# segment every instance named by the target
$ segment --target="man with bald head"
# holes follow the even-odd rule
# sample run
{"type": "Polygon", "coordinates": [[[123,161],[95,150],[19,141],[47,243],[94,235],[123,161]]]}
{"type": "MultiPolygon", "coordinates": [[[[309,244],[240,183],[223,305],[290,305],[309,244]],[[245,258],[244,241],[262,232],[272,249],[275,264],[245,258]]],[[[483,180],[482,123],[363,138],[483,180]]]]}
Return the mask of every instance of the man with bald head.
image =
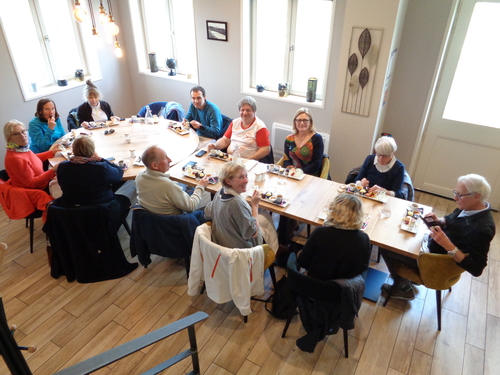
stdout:
{"type": "MultiPolygon", "coordinates": [[[[200,180],[191,196],[186,193],[178,184],[170,179],[169,169],[171,160],[163,149],[157,146],[151,146],[146,149],[142,155],[142,160],[146,167],[143,172],[139,173],[135,181],[139,204],[148,211],[156,214],[175,215],[181,214],[185,212],[189,213],[195,211],[201,201],[202,195],[208,183],[208,178],[206,177],[200,180]]],[[[197,210],[196,214],[201,213],[200,218],[203,218],[203,212],[197,210]]]]}

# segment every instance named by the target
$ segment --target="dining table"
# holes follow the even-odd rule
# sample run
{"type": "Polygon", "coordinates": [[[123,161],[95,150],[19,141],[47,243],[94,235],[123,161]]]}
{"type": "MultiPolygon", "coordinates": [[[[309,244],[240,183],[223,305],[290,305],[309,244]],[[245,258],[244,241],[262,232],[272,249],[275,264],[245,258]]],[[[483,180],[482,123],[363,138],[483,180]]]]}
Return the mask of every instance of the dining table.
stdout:
{"type": "MultiPolygon", "coordinates": [[[[136,160],[148,146],[154,144],[164,148],[172,161],[168,172],[172,180],[191,186],[196,186],[198,180],[182,169],[189,163],[195,164],[204,170],[205,174],[217,177],[220,170],[227,161],[211,156],[209,152],[199,157],[194,153],[200,148],[200,138],[193,129],[186,129],[182,135],[170,127],[179,124],[162,118],[157,124],[132,123],[128,118],[115,126],[90,130],[81,128],[76,131],[91,134],[96,145],[96,149],[100,156],[106,158],[114,158],[117,164],[121,159],[127,165],[123,180],[133,180],[145,167],[136,160]],[[135,157],[129,151],[134,149],[135,157]],[[110,128],[115,130],[109,135],[110,128]]],[[[264,209],[313,226],[323,226],[330,202],[343,191],[344,184],[305,174],[300,177],[284,176],[268,171],[268,165],[254,160],[241,159],[248,172],[249,181],[247,195],[248,201],[255,188],[264,194],[269,191],[273,196],[282,195],[283,203],[278,205],[267,199],[262,199],[259,206],[264,209]]],[[[384,202],[360,196],[365,214],[364,230],[369,236],[372,244],[415,259],[419,256],[423,239],[428,230],[421,218],[417,219],[415,227],[410,229],[402,223],[409,211],[411,202],[387,195],[384,202]],[[390,212],[389,216],[380,214],[385,207],[385,212],[390,212]]],[[[222,184],[212,178],[206,190],[213,194],[222,188],[222,184]]],[[[432,207],[419,204],[422,216],[433,211],[432,207]]],[[[59,154],[50,161],[52,165],[66,159],[59,154]]],[[[207,151],[206,145],[200,149],[207,151]]],[[[71,138],[71,133],[64,137],[71,138]]],[[[61,143],[69,141],[62,139],[61,143]]]]}
{"type": "MultiPolygon", "coordinates": [[[[126,119],[114,125],[90,129],[79,128],[72,132],[68,133],[56,142],[68,145],[67,152],[71,152],[70,146],[72,139],[82,133],[92,136],[97,152],[101,157],[112,160],[118,164],[121,160],[126,166],[124,173],[123,180],[133,180],[145,167],[140,159],[143,152],[148,146],[156,145],[164,149],[171,160],[171,165],[175,165],[193,153],[199,146],[200,138],[194,129],[188,128],[179,133],[172,126],[181,126],[181,123],[161,118],[157,123],[147,124],[140,122],[134,122],[130,119],[126,119]]],[[[63,152],[50,159],[51,166],[67,159],[67,153],[63,152]]]]}

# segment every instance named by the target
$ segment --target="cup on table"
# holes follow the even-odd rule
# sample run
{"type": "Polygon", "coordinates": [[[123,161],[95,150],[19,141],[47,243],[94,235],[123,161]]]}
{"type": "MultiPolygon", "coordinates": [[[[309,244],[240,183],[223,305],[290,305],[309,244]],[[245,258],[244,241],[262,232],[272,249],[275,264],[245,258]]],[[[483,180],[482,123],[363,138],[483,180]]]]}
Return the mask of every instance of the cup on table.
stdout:
{"type": "Polygon", "coordinates": [[[131,135],[129,133],[125,133],[125,142],[130,144],[131,142],[131,135]]]}
{"type": "Polygon", "coordinates": [[[387,218],[389,218],[391,215],[391,211],[390,207],[388,203],[385,203],[381,211],[380,212],[380,216],[382,219],[387,218]]]}
{"type": "Polygon", "coordinates": [[[282,204],[283,200],[283,196],[280,194],[278,194],[275,201],[276,204],[282,204]]]}
{"type": "Polygon", "coordinates": [[[131,157],[135,157],[136,155],[136,151],[137,150],[133,149],[128,150],[130,151],[130,155],[131,157]]]}
{"type": "Polygon", "coordinates": [[[119,168],[124,168],[125,164],[124,160],[120,160],[118,163],[118,165],[121,167],[119,168]]]}
{"type": "Polygon", "coordinates": [[[131,118],[131,122],[133,123],[137,123],[138,121],[138,120],[136,115],[132,115],[131,118]]]}
{"type": "Polygon", "coordinates": [[[378,191],[377,197],[379,200],[383,200],[385,198],[386,194],[386,190],[382,189],[378,191]]]}

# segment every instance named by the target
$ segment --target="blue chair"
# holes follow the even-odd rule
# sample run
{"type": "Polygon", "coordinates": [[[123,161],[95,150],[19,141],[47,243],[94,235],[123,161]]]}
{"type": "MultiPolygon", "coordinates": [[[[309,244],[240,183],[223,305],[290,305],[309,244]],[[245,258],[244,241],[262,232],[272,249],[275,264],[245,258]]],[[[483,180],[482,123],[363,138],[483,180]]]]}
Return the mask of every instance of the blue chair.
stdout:
{"type": "MultiPolygon", "coordinates": [[[[166,107],[167,103],[168,102],[161,101],[157,101],[159,102],[153,102],[148,104],[153,115],[159,115],[159,113],[161,109],[166,107]]],[[[137,115],[139,117],[145,117],[146,110],[146,106],[145,106],[141,108],[137,115]]]]}

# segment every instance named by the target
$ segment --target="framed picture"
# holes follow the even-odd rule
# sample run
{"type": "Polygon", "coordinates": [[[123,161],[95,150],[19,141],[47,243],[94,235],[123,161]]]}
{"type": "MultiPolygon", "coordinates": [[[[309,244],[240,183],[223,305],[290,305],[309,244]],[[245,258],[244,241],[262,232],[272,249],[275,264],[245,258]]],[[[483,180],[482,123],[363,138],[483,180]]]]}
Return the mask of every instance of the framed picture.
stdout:
{"type": "Polygon", "coordinates": [[[207,26],[207,39],[227,42],[228,40],[227,29],[227,22],[211,21],[207,20],[206,22],[207,26]]]}

